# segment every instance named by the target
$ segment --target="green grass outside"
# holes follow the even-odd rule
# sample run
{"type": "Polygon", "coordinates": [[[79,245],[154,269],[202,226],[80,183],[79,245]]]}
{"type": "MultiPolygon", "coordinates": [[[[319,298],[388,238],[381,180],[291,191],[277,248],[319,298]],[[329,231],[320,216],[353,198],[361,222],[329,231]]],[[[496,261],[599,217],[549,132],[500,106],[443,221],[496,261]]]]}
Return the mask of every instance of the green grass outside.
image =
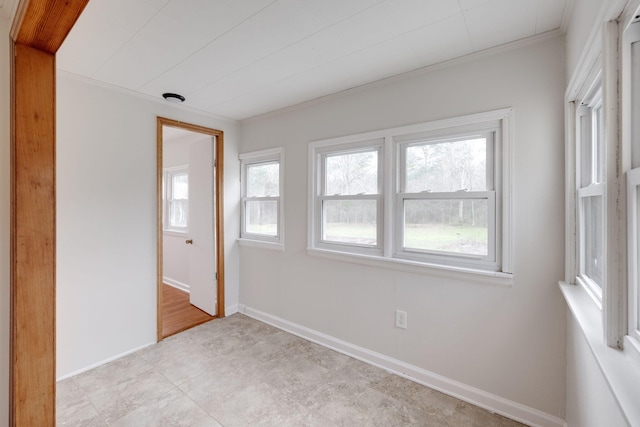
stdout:
{"type": "MultiPolygon", "coordinates": [[[[405,237],[405,247],[410,249],[429,250],[473,254],[487,254],[487,247],[488,233],[487,228],[463,226],[433,226],[408,226],[405,237]]],[[[348,241],[365,244],[375,243],[376,233],[375,225],[359,224],[331,223],[328,228],[326,233],[328,240],[344,241],[346,237],[348,241]]]]}

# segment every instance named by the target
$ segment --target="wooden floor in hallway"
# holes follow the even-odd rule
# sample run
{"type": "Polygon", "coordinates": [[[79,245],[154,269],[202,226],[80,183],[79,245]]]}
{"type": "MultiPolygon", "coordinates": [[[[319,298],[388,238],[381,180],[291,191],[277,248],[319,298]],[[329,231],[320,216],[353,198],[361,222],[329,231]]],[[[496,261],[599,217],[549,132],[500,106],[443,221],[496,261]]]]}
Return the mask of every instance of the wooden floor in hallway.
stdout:
{"type": "Polygon", "coordinates": [[[163,338],[170,336],[211,320],[215,318],[189,303],[189,294],[174,287],[164,284],[163,287],[163,321],[162,332],[163,338]]]}

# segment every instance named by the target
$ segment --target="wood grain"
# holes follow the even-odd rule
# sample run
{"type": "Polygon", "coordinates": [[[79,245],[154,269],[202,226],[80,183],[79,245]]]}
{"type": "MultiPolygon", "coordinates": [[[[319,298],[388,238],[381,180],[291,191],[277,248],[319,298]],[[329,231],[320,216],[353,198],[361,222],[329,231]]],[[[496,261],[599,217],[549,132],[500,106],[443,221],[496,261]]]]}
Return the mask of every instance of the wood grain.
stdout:
{"type": "Polygon", "coordinates": [[[89,0],[20,0],[12,27],[11,84],[11,271],[10,407],[9,420],[10,426],[55,426],[55,155],[55,54],[89,0]]]}
{"type": "Polygon", "coordinates": [[[215,318],[209,315],[205,312],[190,304],[189,299],[189,294],[185,292],[165,284],[163,286],[163,325],[162,330],[163,338],[173,335],[213,319],[215,318]]]}
{"type": "Polygon", "coordinates": [[[11,252],[11,309],[12,313],[11,336],[11,380],[12,426],[47,426],[55,424],[55,106],[55,55],[22,45],[14,45],[14,52],[12,137],[11,252]]]}
{"type": "Polygon", "coordinates": [[[84,9],[89,0],[31,0],[19,2],[11,32],[11,36],[15,43],[29,46],[48,53],[55,54],[84,9]]]}
{"type": "Polygon", "coordinates": [[[169,126],[216,137],[215,150],[216,167],[215,172],[215,198],[214,202],[215,216],[215,243],[217,282],[217,317],[221,318],[225,316],[225,299],[224,226],[224,161],[224,132],[222,131],[182,122],[162,117],[157,117],[157,154],[156,158],[157,168],[157,246],[157,332],[157,340],[161,341],[163,337],[163,280],[162,267],[163,257],[162,248],[163,244],[162,207],[162,126],[169,126]]]}

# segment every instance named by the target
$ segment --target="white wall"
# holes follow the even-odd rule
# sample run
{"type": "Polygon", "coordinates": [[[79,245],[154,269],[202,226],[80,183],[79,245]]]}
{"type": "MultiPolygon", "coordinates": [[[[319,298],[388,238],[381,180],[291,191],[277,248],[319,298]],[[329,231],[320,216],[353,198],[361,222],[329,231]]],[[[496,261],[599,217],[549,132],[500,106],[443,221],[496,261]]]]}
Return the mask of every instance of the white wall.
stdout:
{"type": "Polygon", "coordinates": [[[565,307],[556,283],[563,275],[564,255],[563,168],[563,135],[564,47],[561,38],[552,38],[530,46],[400,79],[243,122],[241,129],[240,153],[285,145],[285,251],[281,252],[251,247],[241,247],[241,304],[366,348],[561,418],[565,412],[565,307]],[[307,209],[307,147],[309,141],[504,108],[514,107],[514,248],[513,252],[514,286],[507,288],[426,276],[311,257],[306,253],[307,209]],[[394,309],[402,309],[408,312],[408,330],[394,329],[394,309]]]}
{"type": "Polygon", "coordinates": [[[10,70],[9,59],[9,38],[10,24],[4,14],[0,14],[0,86],[3,90],[3,95],[0,99],[0,426],[8,424],[9,386],[10,300],[10,153],[10,99],[9,95],[10,91],[9,74],[10,70]]]}
{"type": "Polygon", "coordinates": [[[156,341],[156,116],[160,116],[222,130],[225,134],[225,224],[227,231],[225,242],[226,272],[226,306],[232,310],[238,300],[238,252],[235,241],[238,224],[238,198],[237,123],[197,114],[172,106],[88,83],[59,74],[57,100],[57,210],[57,376],[62,377],[156,341]]]}
{"type": "Polygon", "coordinates": [[[626,426],[627,423],[608,386],[604,377],[593,356],[586,340],[579,326],[574,319],[572,314],[567,309],[567,411],[566,418],[568,427],[626,426]]]}

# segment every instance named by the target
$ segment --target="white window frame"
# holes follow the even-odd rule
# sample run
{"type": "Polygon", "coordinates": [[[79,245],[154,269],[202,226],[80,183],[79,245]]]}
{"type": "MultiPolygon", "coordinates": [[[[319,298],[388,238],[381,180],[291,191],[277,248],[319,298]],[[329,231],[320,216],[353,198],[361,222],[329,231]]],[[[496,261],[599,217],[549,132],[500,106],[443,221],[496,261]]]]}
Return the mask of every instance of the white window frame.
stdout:
{"type": "Polygon", "coordinates": [[[638,271],[637,194],[640,178],[631,168],[631,126],[633,122],[630,99],[630,49],[628,28],[640,13],[640,0],[619,0],[602,9],[592,33],[565,94],[566,108],[566,195],[567,218],[566,229],[566,260],[565,282],[560,282],[560,288],[572,315],[588,344],[587,348],[595,359],[618,406],[622,411],[629,425],[640,425],[640,409],[637,404],[637,398],[640,393],[640,342],[634,328],[638,327],[638,286],[637,277],[638,271]],[[578,112],[585,90],[600,71],[602,75],[602,88],[604,111],[604,133],[606,163],[604,200],[606,236],[605,245],[606,272],[601,304],[597,304],[587,288],[577,280],[579,255],[577,189],[580,184],[577,170],[580,161],[576,148],[579,132],[577,124],[578,112]]]}
{"type": "Polygon", "coordinates": [[[511,211],[512,160],[511,135],[511,108],[418,124],[311,142],[309,146],[309,169],[308,250],[310,254],[347,261],[447,277],[472,278],[475,282],[511,286],[513,279],[511,260],[511,211]],[[328,244],[322,241],[322,202],[327,196],[322,193],[322,159],[325,154],[351,150],[362,150],[368,147],[379,149],[379,166],[382,170],[380,188],[380,194],[376,196],[382,206],[378,208],[378,248],[364,248],[353,245],[328,244]],[[428,139],[447,139],[488,133],[495,135],[489,168],[493,170],[493,188],[483,192],[470,192],[462,196],[448,193],[421,195],[404,193],[400,183],[402,150],[407,144],[428,139]],[[406,199],[431,197],[450,198],[485,198],[496,207],[490,220],[492,233],[490,255],[483,258],[456,254],[415,251],[402,248],[402,202],[406,199]]]}
{"type": "Polygon", "coordinates": [[[241,197],[241,201],[240,236],[239,241],[241,245],[250,246],[256,246],[282,250],[284,242],[284,150],[282,147],[244,153],[239,155],[240,165],[241,197]],[[279,165],[279,196],[272,195],[260,197],[247,197],[247,168],[254,165],[276,163],[279,165]],[[267,235],[247,232],[245,223],[246,213],[246,203],[251,201],[273,201],[277,203],[277,230],[276,235],[267,235]]]}
{"type": "Polygon", "coordinates": [[[604,132],[597,119],[597,112],[603,113],[603,107],[601,75],[598,75],[583,99],[576,102],[582,106],[576,109],[576,157],[576,177],[577,237],[577,273],[576,280],[589,294],[600,308],[602,308],[603,293],[606,286],[607,279],[606,244],[607,239],[606,180],[607,173],[606,154],[599,153],[598,149],[606,150],[604,138],[604,132]],[[598,285],[594,280],[585,273],[585,258],[586,254],[585,237],[587,230],[585,206],[587,200],[596,197],[601,197],[602,203],[602,225],[600,231],[602,235],[602,249],[604,261],[602,283],[598,285]],[[582,154],[588,144],[590,164],[584,168],[582,154]],[[589,183],[582,185],[582,173],[589,173],[590,179],[589,183]],[[603,170],[603,176],[597,176],[597,170],[603,170]],[[583,126],[585,120],[587,120],[588,127],[583,126]]]}
{"type": "Polygon", "coordinates": [[[500,244],[498,202],[502,193],[496,183],[500,179],[495,166],[499,161],[499,146],[501,139],[501,129],[497,120],[480,126],[467,127],[467,132],[449,134],[443,137],[440,131],[396,137],[397,167],[396,218],[396,227],[394,253],[395,257],[430,263],[491,270],[496,271],[500,268],[499,262],[500,244]],[[405,248],[403,244],[404,236],[404,201],[409,200],[486,200],[488,211],[487,225],[488,229],[488,252],[486,256],[476,256],[469,254],[453,254],[405,248]],[[476,137],[485,137],[487,141],[487,180],[488,188],[484,191],[470,191],[432,192],[410,193],[406,192],[406,150],[409,146],[426,143],[472,139],[476,137]]]}
{"type": "Polygon", "coordinates": [[[316,238],[315,244],[316,248],[381,256],[384,241],[383,232],[384,213],[383,208],[383,189],[384,139],[375,139],[367,140],[336,146],[319,147],[316,153],[317,176],[315,190],[317,201],[314,205],[315,213],[314,217],[324,219],[323,210],[324,202],[334,200],[374,200],[376,204],[376,244],[372,245],[337,242],[323,239],[324,220],[316,221],[313,225],[316,238]],[[359,194],[347,195],[327,194],[326,187],[327,180],[326,173],[326,160],[329,156],[361,153],[364,152],[375,152],[378,159],[378,177],[377,194],[359,194]]]}
{"type": "Polygon", "coordinates": [[[640,265],[640,212],[638,192],[640,191],[640,126],[637,119],[640,111],[634,111],[634,107],[640,109],[640,76],[633,72],[633,61],[640,62],[640,53],[637,58],[632,56],[632,44],[640,44],[640,19],[635,18],[631,24],[623,31],[622,44],[623,65],[622,74],[623,97],[622,103],[623,168],[626,172],[627,222],[627,233],[628,305],[628,334],[625,340],[625,347],[630,347],[640,359],[640,265]]]}
{"type": "MultiPolygon", "coordinates": [[[[189,226],[189,217],[187,214],[187,226],[183,227],[171,225],[170,222],[170,205],[173,200],[172,196],[173,194],[173,190],[172,185],[174,176],[181,175],[185,175],[189,176],[189,170],[187,165],[182,165],[180,166],[164,168],[163,171],[163,208],[164,212],[163,219],[163,230],[166,232],[184,234],[188,234],[189,226]]],[[[189,212],[188,207],[188,203],[189,199],[187,197],[187,212],[189,212]]]]}

